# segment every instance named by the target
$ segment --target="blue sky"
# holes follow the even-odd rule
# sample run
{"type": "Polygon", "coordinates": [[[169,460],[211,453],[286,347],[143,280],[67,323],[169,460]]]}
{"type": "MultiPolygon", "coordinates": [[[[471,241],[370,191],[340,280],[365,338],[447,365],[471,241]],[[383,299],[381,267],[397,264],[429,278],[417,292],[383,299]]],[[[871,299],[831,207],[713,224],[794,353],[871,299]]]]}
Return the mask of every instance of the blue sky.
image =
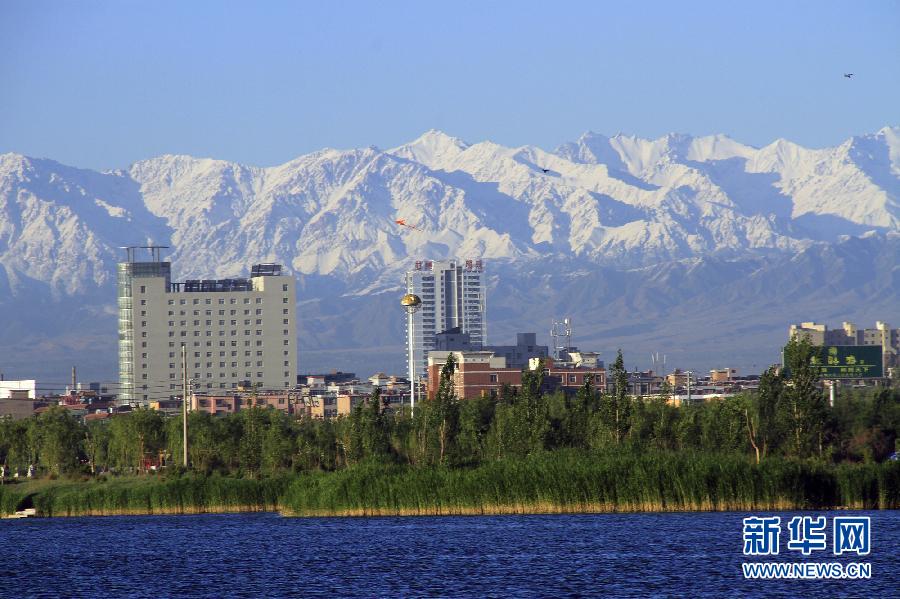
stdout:
{"type": "Polygon", "coordinates": [[[625,132],[652,138],[673,131],[699,135],[722,132],[759,147],[781,136],[815,148],[835,144],[852,135],[900,124],[900,2],[447,2],[53,2],[0,0],[0,152],[14,151],[92,168],[113,168],[162,153],[186,153],[270,166],[323,147],[392,147],[435,127],[473,142],[488,139],[507,145],[533,144],[550,149],[589,130],[610,134],[625,132]]]}

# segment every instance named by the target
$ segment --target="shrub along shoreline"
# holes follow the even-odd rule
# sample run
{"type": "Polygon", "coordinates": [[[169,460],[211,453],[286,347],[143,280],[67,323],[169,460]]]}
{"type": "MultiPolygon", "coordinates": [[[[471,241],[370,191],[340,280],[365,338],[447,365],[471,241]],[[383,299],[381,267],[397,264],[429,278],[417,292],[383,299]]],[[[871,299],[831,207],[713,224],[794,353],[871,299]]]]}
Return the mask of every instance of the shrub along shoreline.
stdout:
{"type": "Polygon", "coordinates": [[[369,460],[336,472],[317,472],[258,479],[194,475],[128,477],[86,481],[48,480],[0,487],[0,514],[34,506],[40,516],[137,515],[277,511],[288,516],[368,516],[546,514],[627,512],[746,511],[834,509],[900,509],[900,462],[831,465],[824,462],[770,459],[757,465],[738,455],[682,454],[618,454],[555,450],[520,459],[490,461],[472,468],[414,467],[369,460]]]}

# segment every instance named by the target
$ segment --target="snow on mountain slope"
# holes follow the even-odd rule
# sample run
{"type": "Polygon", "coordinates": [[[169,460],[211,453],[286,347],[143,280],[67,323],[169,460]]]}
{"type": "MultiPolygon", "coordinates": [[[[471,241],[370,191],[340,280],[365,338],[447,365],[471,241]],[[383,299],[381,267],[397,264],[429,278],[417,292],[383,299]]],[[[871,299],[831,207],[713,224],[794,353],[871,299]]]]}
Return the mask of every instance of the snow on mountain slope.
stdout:
{"type": "Polygon", "coordinates": [[[49,285],[59,294],[83,293],[111,281],[118,246],[152,241],[170,245],[178,277],[239,275],[251,261],[279,261],[299,274],[336,277],[344,282],[365,280],[365,289],[377,278],[393,281],[412,259],[462,256],[501,261],[536,262],[550,259],[627,268],[705,256],[739,256],[748,253],[791,253],[847,235],[900,230],[900,128],[886,128],[874,134],[855,137],[834,148],[812,150],[781,140],[757,150],[720,135],[698,138],[674,133],[653,141],[621,135],[610,137],[589,133],[551,153],[532,146],[509,148],[487,141],[471,144],[434,130],[395,149],[320,150],[275,167],[252,167],[220,160],[167,155],[138,162],[125,171],[99,173],[12,154],[0,156],[0,263],[4,268],[0,293],[16,293],[26,279],[49,285]],[[399,217],[418,229],[396,226],[399,217]]]}
{"type": "Polygon", "coordinates": [[[105,174],[65,166],[50,160],[29,158],[16,154],[0,154],[0,288],[0,297],[28,292],[32,283],[46,284],[55,296],[63,296],[110,284],[115,280],[115,260],[118,254],[117,246],[148,243],[169,243],[169,233],[163,222],[148,211],[135,183],[117,174],[105,174]]]}

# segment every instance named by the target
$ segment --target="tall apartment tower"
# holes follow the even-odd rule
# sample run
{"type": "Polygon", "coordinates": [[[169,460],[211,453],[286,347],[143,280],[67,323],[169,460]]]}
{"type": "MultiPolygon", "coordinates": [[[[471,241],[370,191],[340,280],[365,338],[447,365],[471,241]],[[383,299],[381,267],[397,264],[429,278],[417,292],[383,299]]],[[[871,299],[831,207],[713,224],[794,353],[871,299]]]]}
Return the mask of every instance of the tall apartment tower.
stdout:
{"type": "Polygon", "coordinates": [[[485,288],[483,264],[481,260],[448,261],[416,261],[414,269],[406,272],[407,293],[417,294],[422,300],[421,309],[414,314],[413,348],[407,347],[407,352],[412,351],[418,377],[427,375],[427,353],[436,349],[436,334],[456,328],[462,333],[468,334],[472,346],[481,347],[486,343],[485,288]]]}
{"type": "Polygon", "coordinates": [[[118,264],[119,356],[119,400],[123,403],[145,403],[182,394],[182,369],[181,346],[186,346],[188,378],[193,379],[194,389],[218,391],[236,388],[239,382],[248,381],[265,389],[282,389],[295,385],[297,368],[296,325],[296,289],[294,278],[283,274],[280,264],[260,264],[252,266],[250,277],[242,279],[194,280],[171,283],[171,264],[160,260],[160,246],[147,248],[127,248],[127,261],[118,264]],[[135,261],[137,249],[149,249],[152,260],[135,261]]]}

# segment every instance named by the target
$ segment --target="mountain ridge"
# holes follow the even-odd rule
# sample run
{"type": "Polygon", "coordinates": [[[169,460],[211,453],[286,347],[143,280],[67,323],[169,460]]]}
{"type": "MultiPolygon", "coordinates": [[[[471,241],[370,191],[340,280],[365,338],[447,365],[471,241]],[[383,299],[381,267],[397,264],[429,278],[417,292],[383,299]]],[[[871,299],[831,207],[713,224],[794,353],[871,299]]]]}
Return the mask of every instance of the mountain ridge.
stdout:
{"type": "MultiPolygon", "coordinates": [[[[597,272],[628,285],[628,298],[614,312],[641,331],[641,323],[626,316],[629,303],[635,311],[656,309],[650,295],[667,293],[658,281],[669,281],[671,295],[654,314],[658,326],[667,313],[692,312],[685,302],[698,301],[690,289],[673,283],[691,263],[707,275],[695,281],[736,303],[735,289],[742,289],[752,312],[773,308],[756,276],[777,278],[792,294],[777,292],[774,297],[808,306],[823,305],[809,272],[828,278],[824,262],[841,260],[839,249],[862,248],[881,269],[878,285],[865,286],[847,273],[842,284],[860,286],[862,300],[888,309],[883,318],[900,318],[898,271],[888,265],[900,263],[900,127],[885,127],[875,133],[854,136],[831,148],[808,149],[782,139],[758,149],[722,135],[669,134],[654,140],[619,134],[611,137],[589,132],[551,152],[533,146],[507,147],[488,141],[471,143],[434,129],[396,148],[322,149],[267,168],[220,160],[170,154],[138,161],[126,168],[100,172],[13,153],[0,154],[0,306],[19,306],[23,299],[45,294],[58,310],[101,296],[100,308],[86,311],[84,327],[98,328],[114,304],[115,262],[121,258],[119,246],[151,243],[170,246],[176,278],[241,276],[253,262],[278,261],[301,280],[301,301],[312,307],[300,336],[314,341],[307,350],[322,354],[355,345],[339,336],[356,335],[370,343],[396,332],[398,324],[378,328],[379,337],[360,333],[354,315],[367,300],[399,290],[402,274],[415,259],[484,258],[492,277],[487,316],[502,336],[539,317],[540,303],[491,297],[498,292],[525,299],[532,289],[514,281],[539,275],[566,290],[574,272],[593,281],[594,298],[585,286],[578,290],[589,308],[579,315],[587,339],[602,343],[598,331],[618,329],[596,314],[610,298],[609,285],[590,276],[597,272]],[[345,313],[316,305],[336,294],[349,302],[345,313]],[[349,331],[321,324],[343,318],[356,323],[349,331]],[[399,217],[417,228],[396,226],[399,217]],[[748,281],[732,279],[731,267],[748,281]]],[[[54,330],[42,328],[38,316],[18,307],[16,330],[36,342],[54,338],[54,330]]],[[[547,294],[538,294],[544,304],[574,307],[547,294]]],[[[848,318],[866,310],[850,308],[848,318]]],[[[0,363],[11,355],[0,350],[0,363]]]]}

